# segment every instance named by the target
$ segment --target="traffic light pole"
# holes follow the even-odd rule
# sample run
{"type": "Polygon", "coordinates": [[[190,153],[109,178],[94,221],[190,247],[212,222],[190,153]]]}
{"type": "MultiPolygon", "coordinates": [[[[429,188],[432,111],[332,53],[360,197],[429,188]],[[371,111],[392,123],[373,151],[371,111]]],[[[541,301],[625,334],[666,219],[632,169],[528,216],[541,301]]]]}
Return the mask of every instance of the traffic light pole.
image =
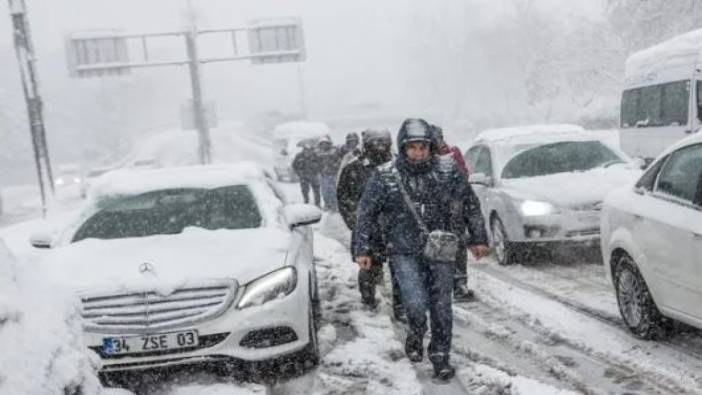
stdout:
{"type": "Polygon", "coordinates": [[[9,0],[9,7],[12,19],[15,51],[18,60],[23,89],[26,101],[32,144],[42,203],[42,214],[46,217],[47,205],[47,183],[52,194],[54,193],[53,177],[50,162],[46,138],[45,126],[43,116],[43,103],[39,91],[39,83],[36,71],[34,51],[31,38],[24,0],[9,0]]]}

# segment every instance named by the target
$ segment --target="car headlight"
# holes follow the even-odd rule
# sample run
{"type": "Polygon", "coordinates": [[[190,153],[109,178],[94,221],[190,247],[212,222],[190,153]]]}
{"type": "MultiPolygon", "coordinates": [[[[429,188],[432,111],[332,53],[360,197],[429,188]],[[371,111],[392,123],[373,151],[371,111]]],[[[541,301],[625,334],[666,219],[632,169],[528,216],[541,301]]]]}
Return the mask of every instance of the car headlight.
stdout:
{"type": "Polygon", "coordinates": [[[57,178],[55,181],[55,185],[60,186],[62,186],[64,184],[64,180],[61,178],[57,178]]]}
{"type": "Polygon", "coordinates": [[[74,183],[79,184],[81,183],[81,179],[77,177],[76,177],[73,179],[74,183]]]}
{"type": "Polygon", "coordinates": [[[280,297],[283,297],[291,293],[295,288],[297,284],[297,275],[294,267],[290,266],[277,270],[250,282],[244,288],[244,293],[236,308],[242,309],[253,306],[258,306],[280,297]]]}
{"type": "Polygon", "coordinates": [[[548,215],[554,212],[555,208],[552,204],[545,202],[539,201],[527,200],[523,201],[520,207],[521,211],[524,216],[539,216],[548,215]]]}

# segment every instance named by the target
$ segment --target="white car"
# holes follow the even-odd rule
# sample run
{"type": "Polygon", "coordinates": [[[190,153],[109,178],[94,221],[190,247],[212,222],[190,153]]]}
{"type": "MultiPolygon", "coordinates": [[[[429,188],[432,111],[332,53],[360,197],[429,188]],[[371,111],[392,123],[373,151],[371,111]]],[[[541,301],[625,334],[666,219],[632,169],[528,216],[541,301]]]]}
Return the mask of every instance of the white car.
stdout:
{"type": "Polygon", "coordinates": [[[612,192],[605,201],[602,219],[602,250],[606,271],[614,286],[621,314],[628,328],[637,336],[648,339],[664,336],[669,333],[671,318],[702,329],[702,272],[701,267],[702,247],[702,135],[697,134],[685,139],[669,148],[656,159],[636,184],[612,192]]]}
{"type": "Polygon", "coordinates": [[[489,130],[480,134],[464,156],[470,172],[470,181],[481,203],[481,208],[488,224],[498,263],[506,266],[520,261],[538,248],[550,252],[567,248],[596,246],[600,236],[600,211],[602,200],[609,191],[634,180],[641,173],[636,165],[621,151],[607,143],[602,135],[585,131],[576,125],[535,125],[504,129],[489,130]]]}
{"type": "Polygon", "coordinates": [[[118,170],[100,177],[93,186],[87,206],[77,220],[52,241],[37,235],[31,239],[34,247],[53,247],[44,268],[54,280],[73,289],[81,296],[86,344],[103,359],[103,374],[109,372],[198,363],[221,363],[230,368],[290,356],[314,364],[319,360],[316,333],[319,304],[316,275],[313,259],[313,233],[309,225],[320,220],[321,212],[314,205],[286,205],[270,176],[254,164],[244,163],[235,165],[201,166],[148,170],[118,170]]]}

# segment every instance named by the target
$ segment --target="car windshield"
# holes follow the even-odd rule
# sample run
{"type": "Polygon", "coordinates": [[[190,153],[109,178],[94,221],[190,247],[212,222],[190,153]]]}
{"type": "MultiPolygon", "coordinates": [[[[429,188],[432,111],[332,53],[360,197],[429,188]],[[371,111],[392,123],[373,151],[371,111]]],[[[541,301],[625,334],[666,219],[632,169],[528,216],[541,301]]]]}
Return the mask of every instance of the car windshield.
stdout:
{"type": "Polygon", "coordinates": [[[240,229],[261,227],[262,218],[254,197],[249,188],[245,184],[212,189],[170,189],[145,193],[140,195],[107,199],[99,204],[100,210],[89,218],[78,230],[73,238],[72,243],[88,238],[107,239],[142,237],[163,234],[178,234],[188,227],[198,227],[210,230],[221,229],[240,229]]]}
{"type": "Polygon", "coordinates": [[[566,141],[542,145],[528,149],[515,155],[505,166],[502,173],[502,178],[508,179],[517,178],[534,177],[566,172],[584,171],[614,163],[625,162],[615,152],[599,141],[566,141]]]}

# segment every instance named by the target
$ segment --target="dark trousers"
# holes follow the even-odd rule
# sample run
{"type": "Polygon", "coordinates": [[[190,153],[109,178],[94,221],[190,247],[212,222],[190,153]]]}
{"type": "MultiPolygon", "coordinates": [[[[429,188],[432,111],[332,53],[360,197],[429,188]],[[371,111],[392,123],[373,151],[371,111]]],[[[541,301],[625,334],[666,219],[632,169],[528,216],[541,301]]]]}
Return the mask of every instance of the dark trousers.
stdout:
{"type": "Polygon", "coordinates": [[[454,288],[460,284],[467,284],[467,280],[468,276],[467,271],[468,254],[466,240],[460,239],[459,246],[456,258],[456,270],[454,276],[454,288]]]}
{"type": "Polygon", "coordinates": [[[300,181],[301,190],[303,198],[304,203],[309,203],[309,192],[311,188],[314,196],[314,205],[320,206],[321,197],[320,192],[320,186],[318,180],[313,180],[301,178],[300,181]]]}
{"type": "MultiPolygon", "coordinates": [[[[359,290],[361,294],[362,303],[374,306],[377,302],[376,297],[376,287],[382,283],[383,275],[383,260],[377,257],[373,257],[373,263],[370,270],[359,270],[358,279],[359,290]]],[[[389,262],[388,265],[390,269],[392,290],[392,305],[394,313],[402,313],[402,300],[399,287],[392,262],[389,262]]]]}
{"type": "Polygon", "coordinates": [[[401,292],[403,303],[409,326],[409,335],[422,339],[427,331],[427,311],[429,312],[431,331],[431,341],[428,351],[431,360],[447,358],[450,352],[452,337],[452,306],[453,280],[455,265],[446,263],[426,261],[421,255],[395,255],[390,258],[394,265],[396,275],[401,292]]]}

